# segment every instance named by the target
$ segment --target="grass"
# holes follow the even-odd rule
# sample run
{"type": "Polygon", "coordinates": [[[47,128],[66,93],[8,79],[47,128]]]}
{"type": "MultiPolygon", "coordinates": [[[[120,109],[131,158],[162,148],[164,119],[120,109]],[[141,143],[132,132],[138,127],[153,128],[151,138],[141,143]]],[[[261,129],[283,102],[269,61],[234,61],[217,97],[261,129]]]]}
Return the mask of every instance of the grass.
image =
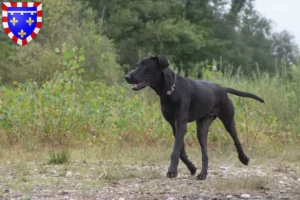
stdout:
{"type": "MultiPolygon", "coordinates": [[[[2,146],[10,147],[16,145],[29,151],[42,147],[67,148],[71,146],[75,147],[83,143],[91,146],[98,145],[104,148],[118,143],[122,145],[163,144],[172,145],[173,137],[169,126],[162,117],[158,100],[154,93],[148,89],[134,94],[128,86],[107,86],[102,83],[83,82],[71,68],[66,74],[58,74],[51,80],[45,83],[40,87],[33,82],[22,84],[16,83],[14,87],[4,86],[0,87],[0,142],[2,146]]],[[[236,113],[235,118],[240,140],[247,149],[254,149],[267,145],[275,148],[289,144],[295,144],[299,142],[298,104],[295,100],[300,96],[291,89],[287,90],[283,84],[278,82],[276,77],[272,78],[262,75],[259,79],[250,81],[239,77],[224,77],[214,80],[218,83],[257,94],[267,100],[265,105],[252,100],[230,96],[235,106],[236,113]]],[[[218,119],[210,128],[209,142],[217,147],[226,148],[232,140],[218,119]]],[[[195,145],[196,131],[195,124],[189,124],[185,139],[189,145],[195,145]]]]}
{"type": "Polygon", "coordinates": [[[67,150],[62,150],[60,151],[50,151],[49,154],[50,160],[49,158],[48,164],[63,164],[69,162],[70,156],[69,151],[67,150]]]}

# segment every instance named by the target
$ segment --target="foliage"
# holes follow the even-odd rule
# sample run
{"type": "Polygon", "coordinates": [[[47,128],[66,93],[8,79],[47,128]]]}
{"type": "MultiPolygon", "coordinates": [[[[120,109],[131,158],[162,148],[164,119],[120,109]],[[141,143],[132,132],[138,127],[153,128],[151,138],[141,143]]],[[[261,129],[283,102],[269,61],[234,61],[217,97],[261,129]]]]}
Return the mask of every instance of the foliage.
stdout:
{"type": "MultiPolygon", "coordinates": [[[[299,142],[300,103],[300,71],[298,62],[299,56],[298,47],[293,40],[293,36],[286,32],[273,32],[271,22],[257,12],[253,7],[253,0],[205,0],[201,1],[187,0],[121,0],[70,0],[66,1],[52,0],[43,0],[43,26],[37,38],[22,48],[12,42],[0,31],[0,123],[1,143],[8,145],[19,144],[31,149],[36,146],[67,147],[81,143],[92,145],[111,145],[121,141],[131,144],[169,143],[173,138],[170,127],[162,117],[155,93],[148,89],[135,93],[123,81],[123,72],[129,71],[141,57],[156,54],[165,54],[170,60],[172,69],[180,74],[195,79],[202,78],[244,91],[248,91],[261,96],[266,100],[266,104],[261,104],[255,101],[231,96],[236,109],[236,124],[242,143],[251,148],[272,141],[275,145],[299,142]]],[[[218,119],[210,129],[209,141],[211,145],[226,147],[233,142],[218,119]]],[[[196,140],[195,124],[190,124],[186,139],[187,144],[194,144],[196,140]]],[[[57,155],[51,156],[56,160],[57,155]]]]}
{"type": "Polygon", "coordinates": [[[244,76],[251,76],[258,65],[262,72],[267,72],[271,75],[278,73],[278,68],[283,65],[290,71],[293,64],[298,64],[296,59],[299,55],[298,46],[294,43],[293,36],[286,32],[275,32],[271,29],[273,23],[261,15],[253,8],[254,0],[205,0],[201,1],[189,0],[168,0],[164,1],[152,0],[90,0],[86,1],[80,0],[61,1],[57,0],[43,0],[43,26],[37,38],[24,47],[20,47],[9,40],[2,31],[0,35],[0,72],[3,83],[24,82],[29,79],[33,79],[40,84],[51,77],[58,70],[62,70],[62,49],[64,45],[69,49],[76,46],[85,50],[84,54],[86,61],[83,66],[86,73],[82,74],[85,80],[101,80],[109,84],[117,82],[122,78],[122,71],[127,72],[135,66],[136,62],[142,57],[155,54],[165,54],[172,62],[175,69],[186,76],[190,76],[191,71],[195,71],[199,63],[215,60],[223,60],[215,66],[223,71],[230,67],[234,73],[242,70],[244,76]]]}
{"type": "Polygon", "coordinates": [[[276,73],[276,69],[283,64],[289,67],[297,62],[295,58],[299,55],[298,48],[294,41],[292,36],[285,31],[277,33],[272,30],[272,22],[268,20],[257,12],[253,7],[254,0],[207,0],[200,1],[190,0],[169,0],[165,1],[149,0],[114,0],[110,1],[104,0],[88,0],[91,6],[97,13],[95,19],[100,20],[103,27],[103,32],[110,38],[114,40],[119,53],[119,57],[118,61],[122,66],[125,72],[134,67],[139,58],[152,54],[163,54],[168,56],[172,61],[175,67],[179,72],[183,71],[185,76],[189,76],[190,71],[194,69],[197,63],[209,61],[222,59],[222,63],[217,64],[218,68],[223,67],[233,67],[234,72],[241,70],[244,75],[251,76],[254,69],[259,66],[261,71],[270,73],[271,75],[276,73]]]}
{"type": "MultiPolygon", "coordinates": [[[[143,144],[164,143],[169,144],[173,139],[170,128],[161,115],[156,95],[148,89],[142,92],[134,93],[128,86],[116,85],[106,85],[102,82],[88,82],[83,80],[80,74],[85,73],[82,66],[85,61],[84,56],[84,51],[76,48],[64,52],[64,71],[55,73],[52,79],[43,83],[41,87],[34,81],[28,81],[24,83],[15,82],[12,86],[1,86],[0,91],[0,130],[6,137],[7,144],[26,144],[30,142],[34,146],[68,147],[81,142],[91,145],[112,145],[120,141],[131,144],[143,144]]],[[[298,68],[294,68],[293,83],[288,88],[280,81],[267,75],[256,74],[256,78],[250,81],[235,75],[224,75],[213,66],[208,66],[203,74],[208,79],[214,79],[215,82],[242,90],[252,92],[261,96],[266,100],[265,106],[253,100],[231,97],[236,108],[236,123],[242,142],[251,148],[261,143],[279,139],[281,144],[299,141],[298,123],[300,119],[294,117],[292,121],[290,116],[299,116],[299,108],[297,100],[300,93],[294,88],[300,88],[299,73],[298,68]]],[[[213,125],[210,131],[210,143],[227,147],[232,140],[218,120],[213,125]]],[[[186,142],[193,145],[196,141],[195,124],[189,124],[189,130],[186,136],[186,142]]]]}

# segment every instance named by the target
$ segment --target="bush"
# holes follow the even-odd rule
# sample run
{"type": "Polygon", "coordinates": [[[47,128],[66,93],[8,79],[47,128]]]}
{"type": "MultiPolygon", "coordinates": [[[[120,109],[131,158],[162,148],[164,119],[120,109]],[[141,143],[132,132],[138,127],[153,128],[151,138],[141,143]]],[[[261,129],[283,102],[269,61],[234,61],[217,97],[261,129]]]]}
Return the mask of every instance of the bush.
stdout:
{"type": "MultiPolygon", "coordinates": [[[[74,48],[69,51],[63,51],[64,67],[61,72],[56,72],[51,80],[47,81],[40,86],[34,81],[28,81],[24,83],[14,82],[13,86],[1,86],[0,91],[0,130],[4,135],[6,139],[1,140],[2,143],[7,142],[11,144],[19,143],[28,145],[28,141],[35,145],[59,147],[68,147],[81,143],[106,146],[114,144],[120,141],[130,144],[146,144],[161,143],[170,144],[173,139],[171,128],[161,115],[159,102],[154,93],[148,89],[134,93],[127,84],[114,84],[106,85],[103,80],[99,82],[91,81],[84,81],[81,75],[85,72],[83,67],[85,59],[83,50],[74,48]]],[[[300,93],[295,89],[300,87],[296,70],[291,81],[270,77],[266,74],[262,75],[256,74],[256,79],[248,80],[238,76],[228,77],[208,68],[209,72],[203,73],[214,78],[215,82],[241,90],[254,93],[265,99],[266,104],[262,104],[254,100],[230,96],[234,103],[236,111],[236,125],[242,143],[250,148],[272,141],[279,141],[275,144],[285,144],[299,141],[299,128],[298,123],[300,119],[296,117],[299,111],[297,99],[300,93]],[[290,83],[288,87],[282,83],[290,83]]],[[[216,145],[225,147],[232,144],[232,140],[218,119],[210,129],[209,141],[211,145],[216,145]]],[[[191,144],[197,143],[195,124],[189,124],[186,136],[186,143],[191,144]]]]}

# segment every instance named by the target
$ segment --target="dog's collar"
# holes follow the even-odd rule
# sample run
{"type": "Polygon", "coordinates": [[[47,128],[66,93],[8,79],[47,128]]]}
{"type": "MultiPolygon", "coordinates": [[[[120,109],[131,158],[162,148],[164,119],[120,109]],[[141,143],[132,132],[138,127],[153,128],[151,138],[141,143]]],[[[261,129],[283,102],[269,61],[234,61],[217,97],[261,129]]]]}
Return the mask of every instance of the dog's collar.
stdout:
{"type": "Polygon", "coordinates": [[[175,89],[176,80],[177,78],[176,73],[174,73],[174,82],[171,88],[171,90],[167,91],[167,95],[171,95],[172,93],[175,89]]]}

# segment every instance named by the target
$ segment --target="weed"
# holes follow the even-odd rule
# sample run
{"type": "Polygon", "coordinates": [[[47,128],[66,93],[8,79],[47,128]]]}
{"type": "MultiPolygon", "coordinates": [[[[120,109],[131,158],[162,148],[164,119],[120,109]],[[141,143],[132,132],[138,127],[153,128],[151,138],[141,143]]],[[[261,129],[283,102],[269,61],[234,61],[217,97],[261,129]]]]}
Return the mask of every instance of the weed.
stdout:
{"type": "Polygon", "coordinates": [[[60,151],[50,151],[49,154],[50,160],[49,158],[48,164],[61,164],[68,163],[70,159],[70,154],[68,150],[62,150],[60,151]]]}

